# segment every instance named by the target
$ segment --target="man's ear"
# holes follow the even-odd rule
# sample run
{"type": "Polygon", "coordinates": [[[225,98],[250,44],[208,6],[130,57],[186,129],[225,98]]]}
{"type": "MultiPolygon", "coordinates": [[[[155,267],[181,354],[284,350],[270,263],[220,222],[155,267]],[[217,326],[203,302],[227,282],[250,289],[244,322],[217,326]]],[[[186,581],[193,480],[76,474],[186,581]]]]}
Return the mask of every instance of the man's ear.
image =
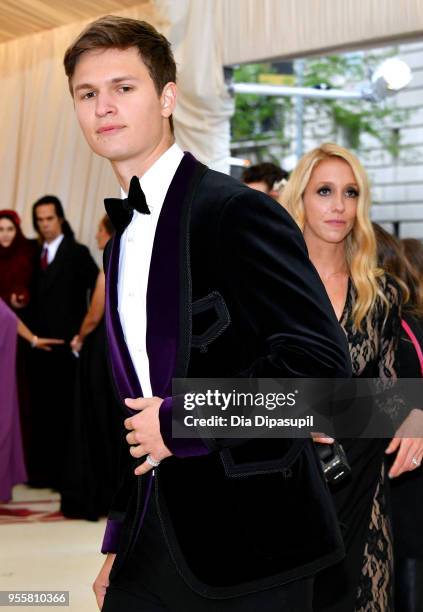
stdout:
{"type": "Polygon", "coordinates": [[[176,83],[170,82],[164,86],[161,96],[162,116],[168,119],[173,113],[175,108],[176,102],[177,88],[176,83]]]}

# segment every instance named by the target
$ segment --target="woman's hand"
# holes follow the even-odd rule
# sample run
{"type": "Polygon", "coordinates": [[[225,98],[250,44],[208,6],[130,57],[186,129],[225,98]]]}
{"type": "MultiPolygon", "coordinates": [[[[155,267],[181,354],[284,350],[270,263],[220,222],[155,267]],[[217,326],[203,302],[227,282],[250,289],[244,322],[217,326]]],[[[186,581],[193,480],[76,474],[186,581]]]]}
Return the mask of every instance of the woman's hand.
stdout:
{"type": "Polygon", "coordinates": [[[11,296],[10,300],[11,306],[15,309],[20,309],[26,306],[28,300],[27,299],[25,295],[26,294],[20,294],[12,293],[11,296]]]}
{"type": "Polygon", "coordinates": [[[405,472],[414,470],[420,467],[423,457],[423,411],[417,409],[413,409],[398,429],[395,435],[385,451],[388,455],[397,451],[395,460],[388,474],[390,478],[395,478],[405,472]]]}
{"type": "Polygon", "coordinates": [[[71,341],[70,344],[72,350],[78,353],[81,351],[83,343],[79,335],[75,335],[71,341]]]}
{"type": "Polygon", "coordinates": [[[315,443],[329,444],[333,444],[334,442],[334,438],[327,436],[323,433],[319,432],[311,432],[311,434],[310,434],[312,438],[315,443]]]}
{"type": "Polygon", "coordinates": [[[60,339],[44,338],[40,338],[35,335],[31,344],[33,348],[35,348],[47,351],[51,351],[53,345],[63,345],[65,341],[60,339]]]}

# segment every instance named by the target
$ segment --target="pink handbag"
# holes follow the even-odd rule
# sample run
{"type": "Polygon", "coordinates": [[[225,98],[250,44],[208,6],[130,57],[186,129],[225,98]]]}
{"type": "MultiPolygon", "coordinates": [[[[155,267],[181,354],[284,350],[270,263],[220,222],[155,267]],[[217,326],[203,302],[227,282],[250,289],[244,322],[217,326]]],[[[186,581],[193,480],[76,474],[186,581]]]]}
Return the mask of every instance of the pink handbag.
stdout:
{"type": "Polygon", "coordinates": [[[415,335],[408,324],[403,320],[401,320],[402,327],[410,339],[414,347],[418,357],[420,365],[421,371],[421,375],[423,378],[423,352],[421,347],[415,335]]]}

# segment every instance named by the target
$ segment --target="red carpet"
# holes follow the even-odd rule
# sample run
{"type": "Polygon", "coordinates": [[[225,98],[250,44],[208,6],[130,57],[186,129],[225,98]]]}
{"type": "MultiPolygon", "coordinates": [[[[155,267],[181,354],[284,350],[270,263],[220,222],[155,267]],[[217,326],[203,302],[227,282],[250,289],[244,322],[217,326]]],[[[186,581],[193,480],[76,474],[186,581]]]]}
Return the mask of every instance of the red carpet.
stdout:
{"type": "Polygon", "coordinates": [[[44,500],[12,502],[5,504],[0,504],[0,525],[4,524],[21,523],[41,522],[66,520],[60,511],[60,501],[57,499],[48,499],[44,500]]]}

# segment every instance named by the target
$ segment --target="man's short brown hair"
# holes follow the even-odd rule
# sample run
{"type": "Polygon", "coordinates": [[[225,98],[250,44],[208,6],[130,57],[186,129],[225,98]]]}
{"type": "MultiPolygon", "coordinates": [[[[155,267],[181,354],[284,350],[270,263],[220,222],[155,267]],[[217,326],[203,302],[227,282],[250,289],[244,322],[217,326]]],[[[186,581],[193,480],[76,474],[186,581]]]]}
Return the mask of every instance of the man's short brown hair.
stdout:
{"type": "MultiPolygon", "coordinates": [[[[169,41],[150,24],[143,21],[111,15],[107,15],[89,24],[66,51],[64,58],[65,71],[69,81],[69,88],[73,96],[72,79],[79,57],[86,51],[115,48],[124,50],[133,47],[137,48],[141,58],[148,70],[158,94],[160,96],[167,82],[176,82],[176,65],[169,41]]],[[[173,133],[173,126],[172,117],[170,117],[170,124],[173,133]]]]}

